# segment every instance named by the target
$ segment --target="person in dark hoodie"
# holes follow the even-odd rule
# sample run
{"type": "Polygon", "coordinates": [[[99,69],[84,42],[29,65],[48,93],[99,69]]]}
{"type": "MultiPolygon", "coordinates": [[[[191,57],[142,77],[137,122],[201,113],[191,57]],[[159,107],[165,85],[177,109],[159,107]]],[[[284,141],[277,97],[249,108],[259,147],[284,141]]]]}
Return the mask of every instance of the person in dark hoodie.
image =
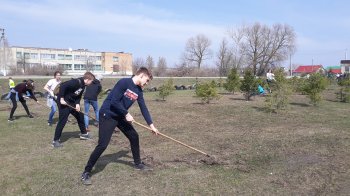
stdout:
{"type": "Polygon", "coordinates": [[[59,110],[59,119],[55,131],[54,138],[51,145],[55,148],[61,147],[63,146],[59,141],[64,127],[68,119],[69,114],[72,114],[76,118],[81,133],[80,135],[80,139],[85,140],[90,139],[90,135],[86,132],[84,122],[84,115],[80,111],[80,101],[85,88],[85,87],[90,85],[94,81],[95,77],[91,72],[86,72],[83,77],[75,79],[70,80],[62,83],[60,85],[59,91],[57,95],[57,102],[59,110]]]}
{"type": "Polygon", "coordinates": [[[26,101],[23,96],[26,95],[27,91],[29,94],[30,98],[34,99],[37,103],[39,103],[37,99],[35,97],[33,92],[34,88],[34,81],[30,79],[29,80],[25,80],[25,82],[20,83],[15,86],[15,87],[11,89],[10,94],[11,92],[10,99],[12,102],[12,107],[8,121],[11,122],[15,120],[13,116],[14,113],[17,107],[17,100],[19,100],[22,104],[29,118],[35,118],[30,114],[27,104],[26,106],[26,101]]]}
{"type": "MultiPolygon", "coordinates": [[[[98,78],[94,80],[92,84],[86,87],[84,97],[84,110],[85,114],[89,114],[90,104],[93,108],[95,113],[96,121],[98,122],[94,122],[98,125],[99,117],[99,111],[97,98],[102,89],[102,87],[100,83],[101,78],[100,77],[96,77],[98,78]]],[[[89,132],[89,117],[86,115],[84,115],[84,120],[86,131],[89,132]]]]}
{"type": "Polygon", "coordinates": [[[81,176],[82,183],[85,185],[91,185],[90,174],[95,164],[108,145],[115,128],[118,127],[121,131],[129,140],[134,161],[134,165],[135,169],[144,171],[153,169],[145,165],[141,160],[140,156],[139,137],[137,132],[131,124],[134,120],[132,115],[128,111],[128,110],[136,100],[137,101],[143,116],[150,128],[152,129],[153,133],[157,135],[159,132],[155,127],[149,112],[146,106],[143,95],[143,89],[149,82],[153,78],[151,73],[146,67],[141,67],[132,78],[124,78],[119,80],[107,97],[103,103],[100,110],[99,133],[99,138],[98,143],[94,150],[91,154],[89,159],[81,176]]]}

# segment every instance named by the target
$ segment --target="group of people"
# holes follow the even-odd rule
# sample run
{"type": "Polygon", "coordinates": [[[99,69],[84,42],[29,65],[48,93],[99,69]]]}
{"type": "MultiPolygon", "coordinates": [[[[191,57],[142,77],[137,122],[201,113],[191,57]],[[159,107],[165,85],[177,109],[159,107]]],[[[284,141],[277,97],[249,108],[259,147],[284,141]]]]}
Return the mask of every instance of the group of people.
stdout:
{"type": "MultiPolygon", "coordinates": [[[[99,158],[108,146],[110,140],[115,128],[118,128],[129,140],[134,161],[134,165],[135,169],[144,171],[152,169],[142,162],[140,156],[139,136],[132,124],[134,120],[133,116],[127,110],[137,101],[144,119],[155,134],[159,133],[154,125],[150,114],[145,103],[143,95],[143,89],[153,77],[150,71],[144,67],[140,67],[131,78],[124,78],[119,80],[104,101],[99,111],[96,99],[102,88],[100,83],[91,72],[86,72],[82,77],[61,82],[61,74],[58,70],[54,74],[54,78],[48,81],[44,87],[48,93],[47,104],[51,109],[48,119],[48,125],[52,127],[53,121],[53,117],[58,107],[59,117],[52,142],[53,148],[59,148],[63,146],[60,140],[62,132],[70,114],[76,118],[80,131],[80,139],[85,140],[91,139],[89,132],[89,117],[86,115],[89,111],[90,104],[94,109],[98,126],[99,137],[97,145],[91,154],[81,176],[82,183],[86,185],[91,185],[91,171],[99,158]],[[80,101],[84,92],[84,113],[80,111],[80,101]]],[[[17,85],[16,86],[10,77],[9,83],[11,90],[10,98],[13,106],[8,121],[14,121],[13,114],[17,107],[17,99],[21,102],[26,111],[29,118],[34,118],[30,113],[23,96],[27,91],[30,97],[39,103],[34,94],[34,80],[28,80],[17,85]]]]}

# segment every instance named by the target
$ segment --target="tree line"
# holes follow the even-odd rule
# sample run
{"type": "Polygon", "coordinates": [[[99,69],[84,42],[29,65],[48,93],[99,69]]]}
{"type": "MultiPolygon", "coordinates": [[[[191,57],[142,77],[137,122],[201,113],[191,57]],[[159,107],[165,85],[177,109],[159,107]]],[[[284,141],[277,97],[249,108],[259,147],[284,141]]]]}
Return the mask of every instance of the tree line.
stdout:
{"type": "Polygon", "coordinates": [[[157,63],[150,55],[146,59],[140,58],[134,59],[133,64],[134,71],[139,67],[144,66],[152,70],[155,76],[227,76],[232,68],[239,70],[250,68],[255,76],[262,76],[270,69],[280,67],[282,63],[295,53],[296,49],[296,35],[292,27],[286,24],[275,24],[270,26],[258,23],[258,22],[251,25],[243,25],[226,31],[228,36],[223,38],[216,53],[211,49],[212,41],[202,33],[188,39],[185,46],[179,62],[173,68],[169,69],[165,57],[159,57],[157,63]],[[215,64],[215,66],[209,65],[209,60],[215,64]]]}

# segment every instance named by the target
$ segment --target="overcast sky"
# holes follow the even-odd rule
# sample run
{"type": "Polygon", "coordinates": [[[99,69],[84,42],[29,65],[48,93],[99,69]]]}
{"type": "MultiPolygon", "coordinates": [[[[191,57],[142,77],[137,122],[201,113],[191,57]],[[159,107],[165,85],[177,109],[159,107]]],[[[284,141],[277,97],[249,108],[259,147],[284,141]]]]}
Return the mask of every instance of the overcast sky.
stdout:
{"type": "MultiPolygon", "coordinates": [[[[345,59],[346,53],[350,58],[350,15],[348,11],[350,2],[345,0],[303,0],[215,0],[210,1],[204,0],[147,0],[141,1],[107,0],[0,0],[0,27],[5,29],[6,36],[11,46],[25,46],[30,47],[88,49],[94,51],[110,51],[117,52],[122,51],[132,53],[135,58],[139,57],[146,58],[149,54],[157,61],[160,56],[165,57],[170,67],[179,62],[187,40],[199,34],[204,34],[212,40],[212,50],[216,53],[220,41],[227,36],[227,30],[244,24],[251,24],[258,22],[268,25],[278,23],[287,24],[294,28],[297,38],[297,51],[292,57],[292,63],[305,65],[320,64],[325,66],[339,65],[341,59],[345,59]]],[[[284,64],[289,65],[289,60],[284,64]]]]}

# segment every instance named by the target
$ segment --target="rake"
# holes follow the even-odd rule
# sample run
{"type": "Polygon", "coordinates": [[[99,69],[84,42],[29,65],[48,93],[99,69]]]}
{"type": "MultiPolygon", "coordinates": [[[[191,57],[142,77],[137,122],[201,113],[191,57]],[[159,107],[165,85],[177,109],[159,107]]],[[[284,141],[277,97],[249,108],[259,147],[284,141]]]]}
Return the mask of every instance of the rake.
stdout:
{"type": "MultiPolygon", "coordinates": [[[[208,157],[212,157],[210,155],[189,145],[182,142],[171,137],[159,132],[158,135],[159,135],[168,139],[181,145],[193,150],[202,154],[208,157]]],[[[136,121],[132,121],[132,123],[133,123],[148,130],[153,131],[151,128],[136,121]]],[[[97,121],[96,118],[93,117],[88,114],[84,113],[86,112],[78,111],[81,113],[87,116],[96,121],[97,121]]],[[[72,106],[67,104],[67,106],[73,109],[75,109],[76,108],[72,106]]],[[[43,105],[39,103],[37,103],[40,105],[43,105]]]]}

